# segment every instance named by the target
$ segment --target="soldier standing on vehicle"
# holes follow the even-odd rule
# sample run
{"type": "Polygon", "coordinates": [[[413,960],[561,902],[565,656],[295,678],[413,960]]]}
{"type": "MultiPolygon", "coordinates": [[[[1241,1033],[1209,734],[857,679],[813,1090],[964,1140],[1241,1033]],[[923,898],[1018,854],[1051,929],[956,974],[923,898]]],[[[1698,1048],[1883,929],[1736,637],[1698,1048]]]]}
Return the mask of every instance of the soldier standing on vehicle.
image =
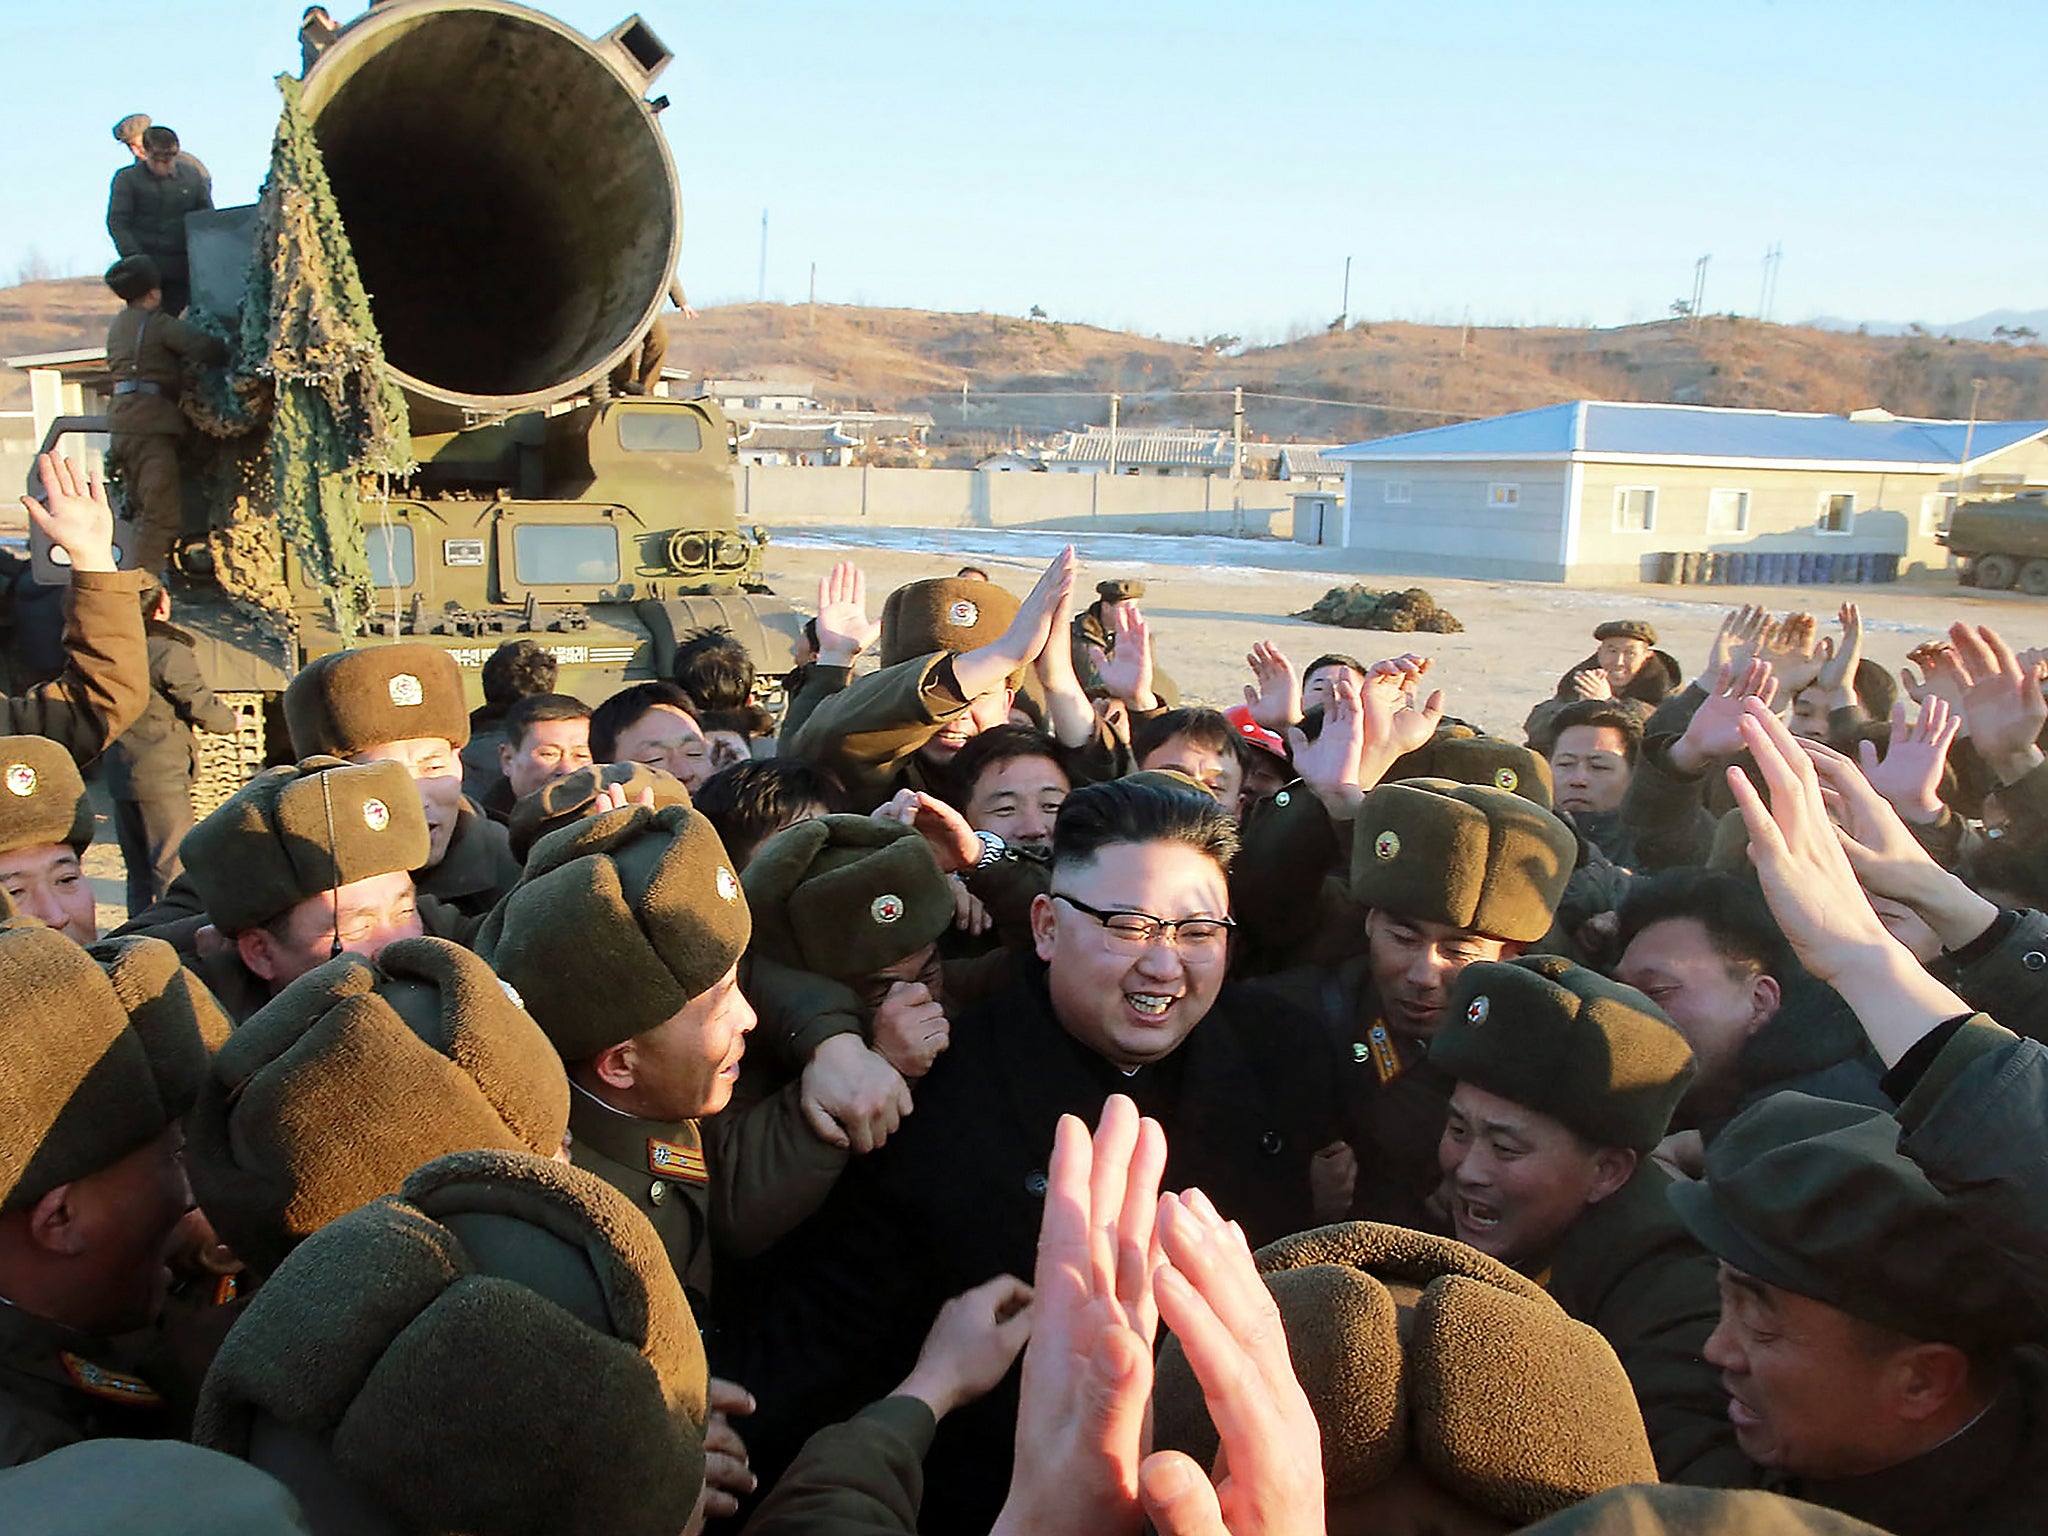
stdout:
{"type": "Polygon", "coordinates": [[[158,264],[163,292],[163,308],[171,315],[181,314],[189,301],[189,276],[185,240],[185,215],[213,207],[210,173],[197,158],[181,152],[177,133],[163,126],[148,126],[141,132],[139,160],[115,173],[110,189],[106,227],[120,256],[148,255],[158,264]]]}
{"type": "Polygon", "coordinates": [[[193,727],[218,735],[232,735],[238,726],[233,710],[216,698],[198,667],[192,635],[170,622],[170,594],[160,586],[144,593],[141,601],[148,652],[151,691],[141,719],[107,749],[106,782],[113,799],[115,828],[127,873],[127,912],[135,918],[162,896],[182,869],[179,848],[192,823],[191,792],[195,768],[193,727]]]}
{"type": "Polygon", "coordinates": [[[130,255],[108,268],[104,281],[127,304],[110,326],[107,345],[108,367],[114,380],[110,459],[126,490],[136,528],[130,565],[155,577],[159,576],[182,527],[182,492],[177,449],[188,425],[179,404],[185,364],[215,364],[227,359],[226,343],[179,319],[164,306],[162,271],[149,255],[130,255]]]}

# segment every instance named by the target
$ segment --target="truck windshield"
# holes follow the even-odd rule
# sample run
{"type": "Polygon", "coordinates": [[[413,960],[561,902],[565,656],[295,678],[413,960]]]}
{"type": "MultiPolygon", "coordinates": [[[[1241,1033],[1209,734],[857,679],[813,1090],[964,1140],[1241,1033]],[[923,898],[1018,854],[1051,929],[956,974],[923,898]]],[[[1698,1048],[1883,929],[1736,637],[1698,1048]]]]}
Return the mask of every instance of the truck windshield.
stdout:
{"type": "Polygon", "coordinates": [[[514,563],[517,580],[523,584],[590,583],[616,583],[621,569],[617,530],[607,524],[587,525],[524,524],[514,529],[514,563]]]}
{"type": "Polygon", "coordinates": [[[623,450],[680,453],[695,453],[702,447],[701,422],[697,415],[689,410],[644,410],[621,413],[617,419],[619,444],[623,450]]]}
{"type": "Polygon", "coordinates": [[[415,576],[414,535],[411,526],[401,523],[383,526],[366,526],[364,531],[366,557],[372,580],[378,587],[405,587],[413,584],[415,576]]]}

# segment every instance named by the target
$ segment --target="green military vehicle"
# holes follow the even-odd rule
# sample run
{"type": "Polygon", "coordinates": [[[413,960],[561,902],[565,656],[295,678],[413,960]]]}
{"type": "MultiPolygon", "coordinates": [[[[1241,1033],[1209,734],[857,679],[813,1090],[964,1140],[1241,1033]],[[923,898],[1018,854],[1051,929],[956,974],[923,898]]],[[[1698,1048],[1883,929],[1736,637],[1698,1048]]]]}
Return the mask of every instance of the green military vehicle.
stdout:
{"type": "MultiPolygon", "coordinates": [[[[803,621],[762,584],[763,529],[737,523],[734,431],[714,402],[653,394],[625,377],[669,297],[680,244],[681,209],[673,163],[648,89],[672,55],[636,15],[596,40],[512,0],[387,0],[348,24],[305,73],[301,96],[393,375],[405,391],[417,470],[364,508],[364,533],[378,601],[357,644],[406,638],[445,646],[463,667],[479,703],[481,663],[501,642],[529,637],[558,656],[561,687],[594,703],[627,681],[668,675],[677,642],[702,626],[726,626],[752,651],[773,708],[803,621]]],[[[173,590],[177,621],[198,635],[201,667],[245,721],[237,739],[206,738],[196,808],[207,810],[264,761],[288,755],[276,702],[298,666],[345,645],[323,591],[269,522],[256,531],[271,575],[256,591],[220,570],[222,509],[188,507],[188,533],[210,525],[213,541],[188,543],[173,590]]],[[[232,314],[247,280],[254,209],[227,209],[188,220],[195,309],[232,314]]],[[[64,579],[37,549],[38,576],[64,579]]],[[[92,418],[67,418],[70,430],[94,430],[92,418]]]]}
{"type": "Polygon", "coordinates": [[[2011,498],[1965,502],[1955,509],[1948,528],[1936,538],[1961,560],[1959,579],[1963,584],[2001,591],[2017,586],[2029,595],[2048,596],[2048,502],[2041,491],[2035,491],[2011,498]]]}

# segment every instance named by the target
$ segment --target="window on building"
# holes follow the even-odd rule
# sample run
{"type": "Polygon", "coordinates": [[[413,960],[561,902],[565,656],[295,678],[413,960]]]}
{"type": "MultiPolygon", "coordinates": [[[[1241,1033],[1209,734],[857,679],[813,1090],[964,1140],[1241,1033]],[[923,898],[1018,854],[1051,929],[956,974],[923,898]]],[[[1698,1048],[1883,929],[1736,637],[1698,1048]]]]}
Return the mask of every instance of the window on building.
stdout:
{"type": "Polygon", "coordinates": [[[1489,506],[1498,509],[1514,509],[1519,507],[1520,488],[1518,483],[1492,483],[1489,487],[1489,506]]]}
{"type": "Polygon", "coordinates": [[[1741,533],[1748,531],[1750,494],[1747,490],[1727,489],[1713,489],[1709,495],[1706,532],[1711,535],[1741,533]]]}
{"type": "Polygon", "coordinates": [[[1387,504],[1410,504],[1412,497],[1411,482],[1388,480],[1383,483],[1383,501],[1387,504]]]}
{"type": "Polygon", "coordinates": [[[1954,511],[1956,498],[1953,493],[1930,493],[1922,496],[1920,527],[1920,533],[1924,536],[1930,536],[1948,529],[1954,511]]]}
{"type": "Polygon", "coordinates": [[[414,533],[409,525],[399,523],[388,526],[366,526],[364,530],[365,554],[373,583],[380,587],[406,587],[413,584],[415,577],[414,533]]]}
{"type": "Polygon", "coordinates": [[[1648,487],[1618,487],[1615,492],[1613,526],[1617,532],[1649,532],[1655,528],[1656,489],[1648,487]]]}
{"type": "Polygon", "coordinates": [[[528,524],[514,528],[514,562],[516,577],[521,584],[615,583],[620,579],[620,556],[617,530],[609,524],[574,525],[528,524]]]}
{"type": "Polygon", "coordinates": [[[1846,535],[1852,532],[1853,519],[1855,510],[1855,497],[1853,493],[1827,493],[1822,498],[1817,528],[1820,533],[1846,535]]]}

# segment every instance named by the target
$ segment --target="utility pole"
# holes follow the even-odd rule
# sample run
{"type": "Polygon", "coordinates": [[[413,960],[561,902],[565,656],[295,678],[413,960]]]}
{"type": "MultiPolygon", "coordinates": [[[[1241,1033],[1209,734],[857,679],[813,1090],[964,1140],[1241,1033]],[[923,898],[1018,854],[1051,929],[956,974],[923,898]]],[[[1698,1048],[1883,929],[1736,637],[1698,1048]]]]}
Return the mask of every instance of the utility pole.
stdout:
{"type": "Polygon", "coordinates": [[[1108,455],[1108,475],[1115,476],[1117,472],[1118,424],[1119,418],[1120,396],[1113,392],[1110,396],[1110,409],[1108,455]]]}
{"type": "Polygon", "coordinates": [[[817,267],[814,260],[810,265],[809,300],[809,328],[815,331],[816,289],[817,267]]]}
{"type": "Polygon", "coordinates": [[[1959,460],[1953,507],[1960,508],[1962,500],[1966,470],[1971,455],[1979,401],[1986,382],[1982,376],[1972,379],[1972,395],[1964,446],[1959,460]]]}
{"type": "Polygon", "coordinates": [[[757,302],[765,302],[765,292],[769,210],[764,206],[761,217],[757,302]]]}
{"type": "Polygon", "coordinates": [[[1695,278],[1690,319],[1692,329],[1698,329],[1702,313],[1707,266],[1711,259],[1710,254],[1699,257],[1695,265],[1695,278]]]}
{"type": "Polygon", "coordinates": [[[1461,331],[1461,337],[1459,355],[1462,360],[1466,355],[1471,327],[1470,312],[1468,307],[1465,313],[1461,331]]]}
{"type": "Polygon", "coordinates": [[[1349,290],[1353,258],[1347,254],[1344,266],[1343,295],[1340,307],[1340,328],[1348,327],[1349,301],[1349,290]]]}
{"type": "Polygon", "coordinates": [[[1233,388],[1233,452],[1231,470],[1233,520],[1232,529],[1234,535],[1243,535],[1242,475],[1244,423],[1243,388],[1239,386],[1233,388]]]}
{"type": "Polygon", "coordinates": [[[1762,264],[1762,278],[1757,316],[1762,321],[1768,321],[1770,316],[1777,263],[1781,253],[1781,244],[1775,243],[1764,252],[1762,264]]]}

